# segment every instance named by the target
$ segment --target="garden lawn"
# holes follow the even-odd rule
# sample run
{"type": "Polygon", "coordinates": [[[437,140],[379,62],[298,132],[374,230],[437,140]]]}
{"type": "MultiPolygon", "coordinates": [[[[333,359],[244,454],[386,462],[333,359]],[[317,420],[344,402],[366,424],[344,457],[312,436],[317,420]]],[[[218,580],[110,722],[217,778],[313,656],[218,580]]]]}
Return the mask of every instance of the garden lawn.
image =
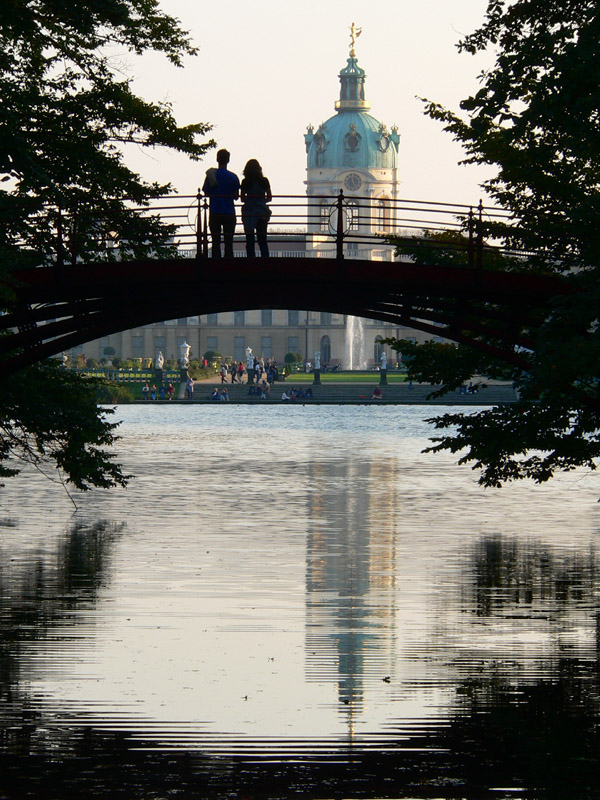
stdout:
{"type": "MultiPolygon", "coordinates": [[[[320,378],[322,383],[338,383],[342,384],[351,383],[371,383],[378,384],[380,380],[380,371],[365,371],[363,372],[321,373],[320,378]]],[[[314,379],[314,373],[299,372],[287,375],[286,382],[309,383],[313,383],[314,379]]],[[[392,372],[388,371],[387,376],[388,383],[402,383],[406,381],[406,373],[392,372]]]]}

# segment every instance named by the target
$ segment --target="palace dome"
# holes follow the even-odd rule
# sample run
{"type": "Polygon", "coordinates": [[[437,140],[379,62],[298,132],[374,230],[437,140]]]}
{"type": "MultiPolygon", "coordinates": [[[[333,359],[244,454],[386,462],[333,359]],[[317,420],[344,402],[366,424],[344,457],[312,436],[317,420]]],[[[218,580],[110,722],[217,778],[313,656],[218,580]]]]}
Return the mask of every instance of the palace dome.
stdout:
{"type": "Polygon", "coordinates": [[[397,168],[397,162],[399,138],[395,125],[389,132],[384,124],[366,111],[371,107],[364,94],[365,72],[358,64],[356,57],[352,52],[346,66],[339,74],[340,82],[340,98],[335,105],[337,113],[319,126],[317,132],[309,125],[305,138],[307,153],[308,169],[320,168],[393,169],[397,168]]]}

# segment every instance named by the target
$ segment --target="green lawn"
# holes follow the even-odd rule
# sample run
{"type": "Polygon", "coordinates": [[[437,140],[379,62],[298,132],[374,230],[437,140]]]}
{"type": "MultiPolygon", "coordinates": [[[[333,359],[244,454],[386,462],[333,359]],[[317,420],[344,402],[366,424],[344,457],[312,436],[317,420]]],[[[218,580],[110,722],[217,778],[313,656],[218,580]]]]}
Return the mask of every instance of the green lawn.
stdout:
{"type": "MultiPolygon", "coordinates": [[[[380,377],[379,371],[367,371],[363,372],[327,373],[321,372],[321,383],[379,383],[380,377]]],[[[300,373],[293,373],[286,378],[287,382],[306,383],[311,383],[315,380],[313,373],[298,372],[300,373]]],[[[387,378],[388,383],[403,383],[406,379],[406,373],[392,371],[388,371],[387,378]]]]}

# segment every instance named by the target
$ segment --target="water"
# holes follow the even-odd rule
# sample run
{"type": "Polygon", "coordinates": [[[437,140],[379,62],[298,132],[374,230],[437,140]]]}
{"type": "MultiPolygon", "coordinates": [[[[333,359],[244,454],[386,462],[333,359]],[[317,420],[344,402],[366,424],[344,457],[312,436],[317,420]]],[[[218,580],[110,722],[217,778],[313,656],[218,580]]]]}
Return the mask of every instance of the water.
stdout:
{"type": "Polygon", "coordinates": [[[429,429],[423,420],[432,410],[415,407],[194,407],[122,406],[121,461],[136,477],[128,490],[94,491],[79,497],[77,514],[60,488],[32,472],[6,484],[0,507],[0,797],[255,798],[569,798],[598,796],[599,635],[598,482],[590,474],[571,474],[547,486],[515,485],[495,492],[478,488],[475,474],[446,457],[421,455],[429,429]]]}
{"type": "Polygon", "coordinates": [[[367,368],[367,355],[365,337],[364,319],[359,317],[348,316],[346,320],[345,347],[345,353],[344,368],[350,370],[363,370],[367,368]]]}

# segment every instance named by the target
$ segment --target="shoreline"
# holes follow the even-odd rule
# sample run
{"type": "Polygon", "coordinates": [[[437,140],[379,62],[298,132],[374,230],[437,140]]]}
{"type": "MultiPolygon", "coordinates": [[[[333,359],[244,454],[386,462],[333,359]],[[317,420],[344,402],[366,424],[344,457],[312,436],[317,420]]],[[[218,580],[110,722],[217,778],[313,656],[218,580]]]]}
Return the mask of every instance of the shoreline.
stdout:
{"type": "Polygon", "coordinates": [[[518,398],[512,384],[490,384],[474,393],[466,394],[451,392],[442,397],[431,399],[426,397],[437,388],[428,384],[392,384],[381,386],[383,397],[375,399],[371,397],[374,384],[342,383],[331,383],[311,386],[313,398],[301,398],[294,400],[281,400],[281,394],[290,390],[291,381],[271,387],[271,396],[267,399],[261,399],[259,395],[249,394],[247,384],[225,384],[204,382],[196,384],[193,399],[181,398],[174,399],[134,400],[126,404],[147,405],[222,405],[228,403],[232,405],[276,405],[280,406],[335,405],[377,406],[388,405],[465,406],[492,406],[517,403],[518,398]],[[227,388],[230,400],[224,401],[210,397],[215,389],[227,388]]]}

